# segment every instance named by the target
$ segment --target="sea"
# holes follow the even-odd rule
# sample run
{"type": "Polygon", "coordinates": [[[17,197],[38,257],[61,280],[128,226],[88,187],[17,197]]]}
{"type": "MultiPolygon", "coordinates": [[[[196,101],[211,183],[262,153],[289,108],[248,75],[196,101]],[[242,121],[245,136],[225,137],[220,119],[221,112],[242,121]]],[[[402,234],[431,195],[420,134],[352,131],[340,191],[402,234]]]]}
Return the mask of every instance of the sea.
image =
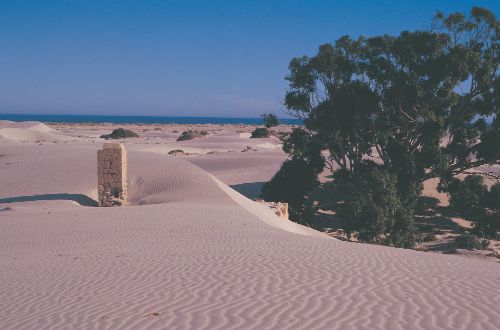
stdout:
{"type": "MultiPolygon", "coordinates": [[[[113,116],[91,115],[66,115],[44,114],[0,114],[0,120],[21,121],[38,121],[48,123],[101,123],[132,124],[219,124],[234,124],[259,125],[263,123],[262,118],[246,118],[224,117],[204,117],[172,116],[113,116]]],[[[294,125],[302,125],[303,123],[301,119],[280,118],[279,121],[281,124],[294,125]]]]}

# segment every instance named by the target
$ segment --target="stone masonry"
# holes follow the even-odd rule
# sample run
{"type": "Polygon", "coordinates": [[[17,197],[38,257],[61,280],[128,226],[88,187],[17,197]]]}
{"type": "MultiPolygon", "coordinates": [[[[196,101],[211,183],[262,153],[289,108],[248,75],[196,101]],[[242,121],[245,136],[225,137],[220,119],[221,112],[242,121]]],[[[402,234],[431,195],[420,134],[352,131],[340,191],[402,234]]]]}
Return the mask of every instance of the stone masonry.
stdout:
{"type": "Polygon", "coordinates": [[[289,220],[288,205],[288,203],[276,202],[267,202],[261,199],[257,199],[256,201],[262,203],[266,205],[272,210],[273,210],[275,214],[279,217],[284,219],[289,220]]]}
{"type": "Polygon", "coordinates": [[[125,204],[127,200],[127,157],[126,150],[123,144],[119,143],[104,143],[103,150],[98,150],[97,155],[98,183],[98,201],[100,206],[106,207],[125,204]]]}

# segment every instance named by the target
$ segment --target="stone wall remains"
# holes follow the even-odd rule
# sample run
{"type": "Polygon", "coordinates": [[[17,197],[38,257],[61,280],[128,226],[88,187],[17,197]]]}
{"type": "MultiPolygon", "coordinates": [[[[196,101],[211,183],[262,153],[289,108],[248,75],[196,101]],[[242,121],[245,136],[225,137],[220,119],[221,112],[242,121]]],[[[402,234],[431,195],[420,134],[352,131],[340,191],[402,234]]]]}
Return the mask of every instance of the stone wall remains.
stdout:
{"type": "Polygon", "coordinates": [[[274,213],[281,218],[288,220],[289,220],[288,205],[288,203],[276,202],[267,202],[261,199],[257,199],[256,201],[262,203],[266,205],[273,210],[274,213]]]}
{"type": "Polygon", "coordinates": [[[98,183],[98,201],[100,206],[107,207],[117,205],[124,205],[127,200],[127,153],[124,145],[120,143],[104,143],[103,150],[98,150],[97,155],[98,183]]]}

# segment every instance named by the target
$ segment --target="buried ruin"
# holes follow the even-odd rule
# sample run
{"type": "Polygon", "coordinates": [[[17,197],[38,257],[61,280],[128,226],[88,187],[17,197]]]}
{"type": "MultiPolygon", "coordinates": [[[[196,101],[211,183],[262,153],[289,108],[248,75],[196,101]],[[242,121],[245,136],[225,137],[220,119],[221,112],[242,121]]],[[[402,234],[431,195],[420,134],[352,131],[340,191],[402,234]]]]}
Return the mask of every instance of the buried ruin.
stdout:
{"type": "MultiPolygon", "coordinates": [[[[126,204],[128,195],[127,186],[127,153],[125,147],[122,143],[103,143],[103,149],[97,151],[98,188],[98,203],[100,207],[122,206],[126,204]]],[[[257,201],[266,205],[279,217],[283,219],[289,220],[288,207],[288,203],[274,202],[267,202],[261,199],[257,199],[257,201]]]]}
{"type": "Polygon", "coordinates": [[[97,150],[97,157],[98,183],[98,200],[99,206],[108,207],[116,205],[124,205],[127,200],[127,153],[124,145],[120,143],[103,143],[103,150],[97,150]]]}

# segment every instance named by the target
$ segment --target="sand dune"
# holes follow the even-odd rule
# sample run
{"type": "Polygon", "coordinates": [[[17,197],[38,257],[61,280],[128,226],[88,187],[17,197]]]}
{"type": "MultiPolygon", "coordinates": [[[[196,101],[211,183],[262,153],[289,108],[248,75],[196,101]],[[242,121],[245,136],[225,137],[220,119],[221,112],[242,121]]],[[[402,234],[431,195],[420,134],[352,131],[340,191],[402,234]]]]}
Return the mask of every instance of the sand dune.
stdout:
{"type": "Polygon", "coordinates": [[[198,167],[184,160],[135,148],[129,149],[130,206],[121,208],[99,208],[82,206],[67,200],[28,199],[24,202],[4,202],[15,196],[65,193],[89,195],[95,187],[95,152],[99,146],[85,145],[46,144],[40,145],[28,144],[1,144],[3,156],[0,163],[0,329],[135,329],[139,328],[194,329],[498,329],[500,325],[500,266],[496,263],[460,257],[338,241],[307,228],[280,219],[260,204],[250,201],[198,167]]]}
{"type": "Polygon", "coordinates": [[[0,137],[9,140],[19,142],[26,142],[49,141],[51,142],[56,141],[68,141],[70,138],[53,129],[42,123],[29,121],[23,122],[2,121],[0,123],[0,137]]]}

